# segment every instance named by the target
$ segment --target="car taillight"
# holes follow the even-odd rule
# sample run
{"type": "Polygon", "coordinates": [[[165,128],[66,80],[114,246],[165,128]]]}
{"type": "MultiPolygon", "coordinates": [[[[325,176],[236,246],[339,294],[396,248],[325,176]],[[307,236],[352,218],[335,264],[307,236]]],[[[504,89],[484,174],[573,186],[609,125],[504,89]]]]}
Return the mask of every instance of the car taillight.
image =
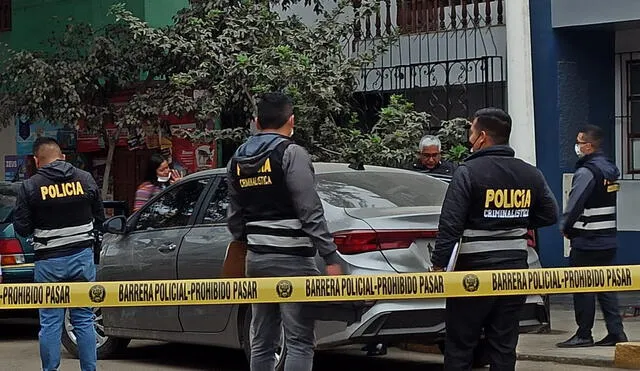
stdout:
{"type": "Polygon", "coordinates": [[[19,240],[15,239],[0,239],[0,263],[2,266],[6,266],[20,264],[26,263],[25,262],[24,254],[19,240]]]}
{"type": "Polygon", "coordinates": [[[334,234],[334,240],[340,253],[347,255],[356,254],[380,250],[387,250],[408,248],[417,239],[435,238],[438,231],[424,230],[398,230],[382,231],[360,230],[339,232],[334,234]]]}

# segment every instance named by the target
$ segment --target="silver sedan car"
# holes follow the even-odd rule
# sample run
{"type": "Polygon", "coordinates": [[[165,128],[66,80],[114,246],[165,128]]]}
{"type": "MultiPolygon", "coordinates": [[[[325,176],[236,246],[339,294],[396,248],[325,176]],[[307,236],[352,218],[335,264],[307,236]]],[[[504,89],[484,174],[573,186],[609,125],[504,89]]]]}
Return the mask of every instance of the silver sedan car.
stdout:
{"type": "MultiPolygon", "coordinates": [[[[363,170],[355,170],[344,164],[316,163],[317,189],[323,202],[327,221],[336,243],[345,273],[353,275],[367,275],[424,272],[431,268],[430,257],[434,245],[441,207],[447,187],[447,182],[413,171],[391,168],[368,166],[363,170]]],[[[191,174],[149,201],[145,207],[130,216],[119,233],[104,234],[97,280],[104,281],[206,279],[220,277],[226,250],[231,238],[225,224],[228,195],[224,168],[191,174]]],[[[149,339],[243,349],[249,354],[249,327],[251,315],[250,305],[205,305],[199,306],[123,307],[96,309],[96,329],[98,333],[98,353],[100,358],[109,357],[126,347],[131,339],[149,339]]],[[[318,350],[350,344],[393,344],[403,342],[442,345],[445,333],[445,299],[344,302],[310,305],[309,313],[320,322],[316,329],[318,350]]],[[[522,313],[521,331],[535,330],[548,322],[542,297],[530,296],[522,313]]],[[[63,339],[64,346],[73,354],[77,354],[73,327],[67,317],[63,339]]],[[[281,345],[276,355],[280,367],[286,354],[286,349],[281,345]]],[[[539,267],[537,256],[533,248],[530,252],[530,266],[539,267]]],[[[318,258],[319,269],[323,271],[323,261],[318,258]]],[[[112,219],[106,223],[118,223],[125,221],[112,219]]]]}

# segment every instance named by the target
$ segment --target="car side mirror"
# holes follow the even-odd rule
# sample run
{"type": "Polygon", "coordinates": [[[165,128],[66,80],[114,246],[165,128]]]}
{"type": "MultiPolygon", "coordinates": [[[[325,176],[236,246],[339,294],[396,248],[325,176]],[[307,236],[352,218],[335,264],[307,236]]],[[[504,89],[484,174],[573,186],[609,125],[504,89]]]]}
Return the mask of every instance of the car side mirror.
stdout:
{"type": "Polygon", "coordinates": [[[126,234],[127,230],[126,219],[123,215],[119,215],[108,219],[103,224],[104,229],[107,233],[118,234],[126,234]]]}

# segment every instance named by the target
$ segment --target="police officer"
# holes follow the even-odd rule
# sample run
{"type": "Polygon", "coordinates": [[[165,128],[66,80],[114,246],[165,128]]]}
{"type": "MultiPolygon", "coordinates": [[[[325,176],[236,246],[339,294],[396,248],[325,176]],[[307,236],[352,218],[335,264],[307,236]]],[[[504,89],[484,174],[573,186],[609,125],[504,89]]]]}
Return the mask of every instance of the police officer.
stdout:
{"type": "MultiPolygon", "coordinates": [[[[258,104],[257,128],[260,132],[253,136],[236,151],[228,166],[229,192],[228,227],[235,240],[247,242],[246,273],[249,277],[293,276],[310,276],[320,274],[314,258],[318,252],[327,264],[327,274],[336,275],[341,273],[336,247],[327,226],[321,201],[315,189],[314,172],[309,154],[290,139],[294,124],[293,106],[289,97],[280,93],[269,93],[264,95],[258,104]]],[[[299,303],[252,304],[251,343],[251,354],[250,367],[252,371],[274,371],[276,347],[280,338],[281,324],[283,324],[287,353],[284,369],[288,371],[312,371],[315,338],[314,331],[314,320],[308,316],[303,316],[303,305],[299,303]]],[[[283,284],[277,288],[285,295],[290,288],[283,284]]]]}
{"type": "MultiPolygon", "coordinates": [[[[440,271],[448,264],[456,243],[461,241],[455,269],[463,271],[507,269],[527,269],[527,230],[555,224],[558,217],[557,203],[540,171],[534,167],[514,157],[514,150],[508,146],[512,123],[510,116],[502,110],[494,108],[485,108],[476,112],[470,128],[469,138],[472,153],[457,169],[449,186],[442,208],[436,245],[432,256],[433,270],[440,271]]],[[[527,297],[519,296],[447,298],[446,306],[445,370],[471,370],[475,351],[483,329],[487,340],[492,370],[514,370],[516,359],[515,351],[519,333],[518,314],[527,297]]]]}
{"type": "MultiPolygon", "coordinates": [[[[90,174],[67,163],[57,142],[53,138],[40,137],[34,142],[33,153],[38,170],[34,175],[22,183],[18,193],[14,221],[15,232],[25,237],[32,235],[35,254],[35,281],[39,283],[60,282],[89,282],[95,280],[95,268],[93,252],[94,242],[94,229],[101,226],[105,218],[100,192],[94,180],[90,174]]],[[[65,309],[61,308],[39,310],[41,330],[39,334],[41,362],[44,371],[54,371],[59,369],[61,338],[65,309]]],[[[96,371],[96,337],[94,327],[94,316],[91,308],[71,308],[70,315],[77,340],[81,371],[96,371]]]]}
{"type": "MultiPolygon", "coordinates": [[[[575,145],[575,150],[578,160],[567,205],[560,226],[561,231],[571,241],[570,263],[572,267],[613,265],[617,249],[616,209],[617,203],[616,197],[619,187],[617,180],[620,175],[618,168],[601,151],[603,132],[598,126],[588,125],[578,133],[575,145]]],[[[575,317],[578,327],[576,334],[566,341],[557,344],[558,347],[565,348],[593,346],[613,346],[619,342],[627,342],[619,309],[616,292],[574,294],[574,303],[575,317]],[[596,296],[601,305],[608,332],[606,337],[594,343],[591,331],[594,323],[596,296]]]]}

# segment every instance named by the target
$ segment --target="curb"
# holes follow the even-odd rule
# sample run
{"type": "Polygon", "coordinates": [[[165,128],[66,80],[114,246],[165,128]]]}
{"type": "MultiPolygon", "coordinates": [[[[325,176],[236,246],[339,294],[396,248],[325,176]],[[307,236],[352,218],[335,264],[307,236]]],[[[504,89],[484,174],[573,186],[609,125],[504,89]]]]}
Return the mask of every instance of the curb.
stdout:
{"type": "MultiPolygon", "coordinates": [[[[584,358],[534,354],[518,353],[516,359],[524,361],[547,362],[552,362],[562,364],[567,364],[597,367],[615,367],[613,359],[593,358],[584,358]]],[[[427,345],[407,343],[397,345],[397,348],[407,351],[429,354],[442,354],[437,345],[427,345]]]]}
{"type": "Polygon", "coordinates": [[[540,355],[530,354],[524,354],[520,353],[516,355],[518,360],[541,362],[552,362],[562,364],[568,364],[585,366],[600,367],[604,367],[613,368],[614,364],[613,360],[606,359],[590,358],[567,357],[561,356],[540,355]]]}

